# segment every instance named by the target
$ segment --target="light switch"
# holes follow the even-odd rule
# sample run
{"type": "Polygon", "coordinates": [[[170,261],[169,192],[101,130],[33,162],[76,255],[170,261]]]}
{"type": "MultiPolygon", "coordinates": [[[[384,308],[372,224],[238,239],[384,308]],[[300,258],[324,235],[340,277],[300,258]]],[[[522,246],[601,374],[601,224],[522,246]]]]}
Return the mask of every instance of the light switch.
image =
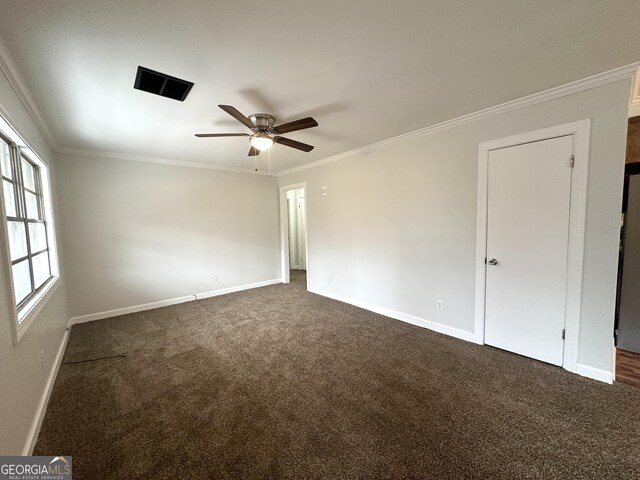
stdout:
{"type": "Polygon", "coordinates": [[[326,186],[322,186],[321,189],[321,194],[322,196],[326,196],[327,194],[327,188],[326,186]]]}

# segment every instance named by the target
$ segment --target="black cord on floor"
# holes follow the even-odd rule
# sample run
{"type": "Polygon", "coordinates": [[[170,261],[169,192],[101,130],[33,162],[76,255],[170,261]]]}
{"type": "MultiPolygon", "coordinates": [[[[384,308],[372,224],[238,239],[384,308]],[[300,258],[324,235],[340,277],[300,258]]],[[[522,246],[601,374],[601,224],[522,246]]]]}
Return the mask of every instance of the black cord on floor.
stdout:
{"type": "Polygon", "coordinates": [[[125,358],[129,356],[127,355],[112,355],[114,356],[109,356],[101,357],[90,359],[75,361],[68,361],[63,363],[64,365],[69,364],[77,364],[81,363],[97,361],[106,359],[117,358],[125,358]]]}

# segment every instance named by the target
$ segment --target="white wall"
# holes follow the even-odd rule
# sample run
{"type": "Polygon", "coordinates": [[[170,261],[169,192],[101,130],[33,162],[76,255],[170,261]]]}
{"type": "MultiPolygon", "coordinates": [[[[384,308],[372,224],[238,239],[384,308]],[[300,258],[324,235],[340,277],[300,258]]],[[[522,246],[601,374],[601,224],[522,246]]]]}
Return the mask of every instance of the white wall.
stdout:
{"type": "MultiPolygon", "coordinates": [[[[66,307],[64,270],[62,274],[61,285],[56,291],[17,345],[13,345],[11,330],[11,312],[13,299],[10,294],[10,279],[6,272],[8,260],[3,253],[0,258],[0,455],[17,455],[22,453],[29,436],[29,432],[35,419],[39,403],[46,388],[48,378],[52,370],[55,357],[63,340],[68,320],[66,307]],[[41,349],[45,351],[45,366],[41,367],[40,358],[41,349]]],[[[0,110],[20,134],[48,165],[53,185],[54,216],[57,218],[59,211],[56,207],[55,183],[59,178],[56,164],[54,164],[52,152],[5,75],[0,70],[0,110]]],[[[6,252],[4,237],[0,234],[0,252],[6,252]]],[[[58,230],[58,252],[62,259],[62,247],[58,230]]]]}
{"type": "Polygon", "coordinates": [[[310,287],[469,332],[473,331],[478,143],[520,133],[588,118],[592,118],[582,310],[578,363],[610,372],[612,368],[612,339],[616,284],[619,228],[630,80],[623,80],[421,137],[416,137],[308,170],[279,177],[280,185],[307,182],[310,287]],[[444,299],[445,311],[437,311],[435,302],[444,299]],[[327,186],[327,196],[321,196],[321,186],[327,186]]]}
{"type": "MultiPolygon", "coordinates": [[[[471,332],[473,327],[477,154],[478,142],[586,118],[592,118],[592,132],[579,363],[610,371],[617,260],[619,217],[625,147],[629,81],[621,81],[420,138],[415,138],[327,165],[279,178],[281,185],[307,181],[310,286],[471,332]],[[437,299],[445,300],[445,310],[439,313],[434,306],[437,299]],[[320,186],[328,186],[328,196],[320,195],[320,186]]],[[[65,299],[67,289],[70,315],[78,316],[278,278],[278,194],[274,179],[226,172],[66,155],[56,159],[5,77],[0,74],[0,109],[51,168],[63,282],[19,344],[12,346],[4,255],[0,283],[0,399],[0,454],[18,454],[23,450],[57,350],[63,338],[68,317],[65,299]],[[40,367],[40,350],[45,349],[45,369],[40,367]],[[62,249],[73,254],[64,257],[62,249]],[[213,284],[211,274],[219,276],[213,284]]]]}
{"type": "Polygon", "coordinates": [[[59,154],[60,175],[65,179],[59,193],[61,207],[60,230],[69,255],[65,264],[68,279],[69,311],[72,317],[87,315],[275,279],[279,278],[279,247],[277,181],[265,176],[137,162],[59,154]],[[217,282],[212,282],[211,275],[217,275],[217,282]]]}

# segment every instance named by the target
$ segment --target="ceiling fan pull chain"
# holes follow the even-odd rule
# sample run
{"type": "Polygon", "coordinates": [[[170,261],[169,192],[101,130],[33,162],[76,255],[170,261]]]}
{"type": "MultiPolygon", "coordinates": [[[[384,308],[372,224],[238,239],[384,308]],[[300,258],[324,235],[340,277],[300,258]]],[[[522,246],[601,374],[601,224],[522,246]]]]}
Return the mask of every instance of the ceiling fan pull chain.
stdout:
{"type": "Polygon", "coordinates": [[[255,163],[255,172],[258,172],[258,159],[257,154],[255,157],[254,155],[255,163]]]}

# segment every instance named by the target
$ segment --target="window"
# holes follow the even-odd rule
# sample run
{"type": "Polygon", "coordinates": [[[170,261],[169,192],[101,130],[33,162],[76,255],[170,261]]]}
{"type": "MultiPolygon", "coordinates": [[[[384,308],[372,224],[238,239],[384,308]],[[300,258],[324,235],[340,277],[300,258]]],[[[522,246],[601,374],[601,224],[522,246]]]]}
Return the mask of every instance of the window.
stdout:
{"type": "Polygon", "coordinates": [[[52,225],[47,166],[33,153],[13,130],[0,117],[0,168],[2,191],[2,203],[4,215],[5,238],[8,245],[9,267],[9,275],[12,283],[15,308],[14,341],[18,341],[45,302],[45,298],[55,284],[58,277],[57,259],[52,225]]]}

